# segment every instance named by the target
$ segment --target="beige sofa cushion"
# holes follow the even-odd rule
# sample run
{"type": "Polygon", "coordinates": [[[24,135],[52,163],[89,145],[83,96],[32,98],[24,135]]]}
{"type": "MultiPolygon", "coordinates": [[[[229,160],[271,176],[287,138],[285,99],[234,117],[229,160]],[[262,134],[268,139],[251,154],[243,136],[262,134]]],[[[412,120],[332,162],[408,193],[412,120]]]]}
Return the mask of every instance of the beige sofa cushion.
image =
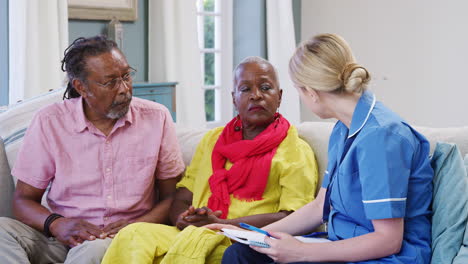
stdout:
{"type": "Polygon", "coordinates": [[[187,167],[189,165],[194,154],[197,146],[206,132],[210,130],[206,128],[192,128],[181,125],[176,125],[176,132],[179,144],[180,145],[184,163],[187,167]]]}
{"type": "Polygon", "coordinates": [[[429,140],[431,148],[431,153],[433,153],[435,147],[437,142],[452,143],[456,144],[460,151],[462,155],[468,154],[468,126],[460,127],[438,128],[422,127],[416,126],[415,129],[422,134],[429,140]]]}
{"type": "MultiPolygon", "coordinates": [[[[327,157],[328,149],[328,145],[329,137],[334,126],[334,123],[330,122],[304,122],[297,126],[298,130],[299,136],[307,142],[311,147],[315,155],[318,166],[319,180],[319,186],[321,186],[322,181],[324,173],[327,167],[328,155],[327,157]]],[[[319,190],[317,187],[317,194],[319,190]]]]}

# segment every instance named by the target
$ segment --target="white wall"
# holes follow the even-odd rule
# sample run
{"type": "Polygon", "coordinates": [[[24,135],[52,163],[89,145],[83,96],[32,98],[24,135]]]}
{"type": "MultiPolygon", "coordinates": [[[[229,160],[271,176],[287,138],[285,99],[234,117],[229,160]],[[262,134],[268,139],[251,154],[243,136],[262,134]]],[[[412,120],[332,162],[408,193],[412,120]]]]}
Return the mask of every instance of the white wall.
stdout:
{"type": "MultiPolygon", "coordinates": [[[[359,63],[364,66],[371,72],[373,79],[370,87],[378,98],[412,124],[417,125],[439,127],[468,125],[468,14],[468,1],[460,0],[415,0],[411,1],[405,0],[302,0],[301,40],[306,39],[316,34],[328,32],[340,34],[349,42],[359,63]]],[[[304,107],[301,112],[303,120],[317,120],[304,107]]]]}

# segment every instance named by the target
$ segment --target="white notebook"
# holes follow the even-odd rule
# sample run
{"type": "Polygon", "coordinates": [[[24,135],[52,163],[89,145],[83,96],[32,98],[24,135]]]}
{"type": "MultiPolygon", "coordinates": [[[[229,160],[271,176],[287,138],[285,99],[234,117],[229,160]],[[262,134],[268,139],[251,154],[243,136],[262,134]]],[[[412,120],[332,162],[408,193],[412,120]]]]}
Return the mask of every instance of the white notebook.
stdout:
{"type": "MultiPolygon", "coordinates": [[[[269,248],[267,247],[271,247],[266,243],[264,241],[266,235],[257,232],[251,231],[244,231],[222,228],[222,234],[234,240],[244,244],[262,247],[269,248]]],[[[295,238],[302,242],[307,243],[315,243],[330,242],[330,240],[323,238],[314,238],[298,236],[295,236],[295,238]]]]}
{"type": "Polygon", "coordinates": [[[223,228],[222,230],[221,228],[222,233],[220,233],[234,240],[244,244],[256,246],[263,247],[267,248],[271,246],[264,242],[265,236],[266,235],[257,232],[249,231],[243,231],[223,228]]]}

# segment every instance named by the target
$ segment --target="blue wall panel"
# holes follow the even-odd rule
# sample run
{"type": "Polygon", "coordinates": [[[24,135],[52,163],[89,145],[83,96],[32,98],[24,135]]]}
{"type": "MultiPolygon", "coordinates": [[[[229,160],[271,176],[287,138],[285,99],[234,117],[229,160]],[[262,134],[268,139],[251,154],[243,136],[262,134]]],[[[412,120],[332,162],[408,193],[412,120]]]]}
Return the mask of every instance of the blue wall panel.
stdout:
{"type": "Polygon", "coordinates": [[[265,0],[235,0],[233,8],[233,54],[234,58],[233,59],[234,67],[247,56],[259,56],[267,59],[266,32],[266,4],[265,0]]]}
{"type": "MultiPolygon", "coordinates": [[[[126,56],[128,61],[131,66],[137,69],[136,81],[140,82],[148,80],[148,73],[147,75],[148,64],[148,0],[138,0],[138,19],[134,22],[122,22],[124,30],[123,34],[124,36],[123,51],[126,56]]],[[[110,21],[102,21],[80,20],[72,19],[74,20],[69,20],[69,42],[72,43],[72,41],[79,37],[88,37],[103,34],[107,35],[107,26],[110,21]]]]}

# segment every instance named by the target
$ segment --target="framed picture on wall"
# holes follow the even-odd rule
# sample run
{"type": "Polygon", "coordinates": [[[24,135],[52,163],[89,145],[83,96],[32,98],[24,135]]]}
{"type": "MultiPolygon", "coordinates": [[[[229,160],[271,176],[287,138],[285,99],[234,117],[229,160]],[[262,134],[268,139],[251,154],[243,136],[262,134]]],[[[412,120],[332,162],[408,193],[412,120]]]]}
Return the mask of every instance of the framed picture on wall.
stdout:
{"type": "Polygon", "coordinates": [[[137,12],[138,0],[68,0],[68,13],[69,19],[101,20],[109,20],[116,19],[122,21],[133,21],[137,20],[137,12]]]}

